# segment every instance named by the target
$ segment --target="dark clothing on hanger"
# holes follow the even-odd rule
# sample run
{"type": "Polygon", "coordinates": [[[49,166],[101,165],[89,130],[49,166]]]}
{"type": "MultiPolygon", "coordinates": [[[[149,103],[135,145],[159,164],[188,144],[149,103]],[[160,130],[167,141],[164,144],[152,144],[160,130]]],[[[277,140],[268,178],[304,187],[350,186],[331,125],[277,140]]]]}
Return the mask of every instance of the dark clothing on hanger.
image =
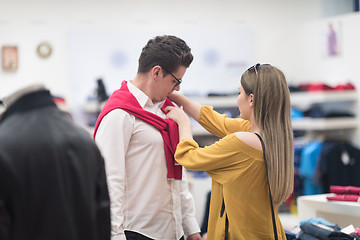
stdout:
{"type": "Polygon", "coordinates": [[[59,110],[53,101],[49,91],[43,90],[23,95],[8,107],[1,120],[0,127],[0,240],[34,240],[38,239],[65,240],[103,240],[110,239],[110,206],[103,160],[98,149],[88,133],[84,130],[77,127],[72,123],[69,117],[59,110]]]}
{"type": "Polygon", "coordinates": [[[359,175],[360,169],[360,150],[348,143],[343,141],[333,141],[328,140],[324,144],[328,146],[325,151],[321,155],[319,161],[319,169],[323,186],[324,192],[330,192],[330,185],[349,186],[360,186],[360,179],[359,175]]]}

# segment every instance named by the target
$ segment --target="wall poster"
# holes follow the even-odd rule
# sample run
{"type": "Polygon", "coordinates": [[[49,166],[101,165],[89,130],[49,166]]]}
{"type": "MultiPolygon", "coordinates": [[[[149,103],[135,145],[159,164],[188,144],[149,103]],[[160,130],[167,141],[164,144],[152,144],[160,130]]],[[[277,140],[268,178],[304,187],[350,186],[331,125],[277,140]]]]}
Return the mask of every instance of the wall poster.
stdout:
{"type": "Polygon", "coordinates": [[[16,71],[18,68],[18,50],[17,46],[3,46],[2,49],[2,69],[5,71],[16,71]]]}

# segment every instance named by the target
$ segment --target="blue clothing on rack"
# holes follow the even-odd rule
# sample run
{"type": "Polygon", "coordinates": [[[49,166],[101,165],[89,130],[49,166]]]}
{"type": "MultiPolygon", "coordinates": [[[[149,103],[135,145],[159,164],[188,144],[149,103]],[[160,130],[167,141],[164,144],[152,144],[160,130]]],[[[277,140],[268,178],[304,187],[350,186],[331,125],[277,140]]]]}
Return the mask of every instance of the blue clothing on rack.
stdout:
{"type": "Polygon", "coordinates": [[[299,171],[299,175],[304,177],[303,188],[303,194],[306,195],[320,194],[324,192],[323,191],[321,183],[319,179],[316,175],[317,169],[317,165],[321,151],[323,143],[320,141],[312,141],[302,149],[299,171]]]}

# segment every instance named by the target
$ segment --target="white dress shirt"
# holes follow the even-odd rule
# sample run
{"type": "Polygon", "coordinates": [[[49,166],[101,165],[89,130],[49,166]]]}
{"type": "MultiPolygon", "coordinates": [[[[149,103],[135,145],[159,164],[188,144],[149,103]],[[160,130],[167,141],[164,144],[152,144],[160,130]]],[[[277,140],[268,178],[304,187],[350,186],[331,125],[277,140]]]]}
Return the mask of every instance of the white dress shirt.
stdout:
{"type": "MultiPolygon", "coordinates": [[[[163,140],[159,130],[121,109],[115,109],[107,114],[100,123],[95,140],[101,151],[104,158],[111,204],[112,240],[125,239],[124,230],[129,230],[140,233],[150,238],[161,240],[179,240],[183,234],[189,235],[200,231],[195,215],[194,204],[192,196],[188,190],[188,184],[185,171],[183,168],[183,180],[167,180],[167,170],[163,140]]],[[[144,109],[164,118],[165,114],[161,110],[164,102],[154,103],[140,90],[128,81],[127,85],[130,91],[144,109]]]]}

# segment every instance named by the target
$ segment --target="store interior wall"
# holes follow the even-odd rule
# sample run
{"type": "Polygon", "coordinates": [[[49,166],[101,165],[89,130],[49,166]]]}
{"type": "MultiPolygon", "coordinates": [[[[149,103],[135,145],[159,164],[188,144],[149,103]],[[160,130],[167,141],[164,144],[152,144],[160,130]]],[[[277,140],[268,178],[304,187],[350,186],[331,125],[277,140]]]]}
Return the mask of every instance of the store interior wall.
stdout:
{"type": "MultiPolygon", "coordinates": [[[[115,31],[126,29],[166,29],[181,28],[185,29],[238,28],[249,27],[254,30],[256,42],[255,53],[255,60],[272,63],[280,66],[292,77],[294,67],[289,60],[289,51],[297,45],[296,29],[302,22],[321,18],[332,11],[326,9],[323,0],[288,1],[284,0],[268,1],[264,0],[250,1],[183,1],[167,1],[163,0],[153,1],[140,0],[135,2],[105,0],[107,1],[49,1],[37,0],[29,2],[22,0],[7,1],[0,0],[0,45],[17,45],[19,49],[19,69],[15,72],[0,72],[1,83],[0,98],[19,86],[36,81],[44,82],[57,94],[62,95],[69,99],[70,88],[68,36],[69,32],[78,30],[95,29],[115,31]],[[42,59],[37,56],[35,51],[38,44],[43,41],[48,41],[53,47],[53,52],[50,58],[42,59]]],[[[339,5],[351,8],[349,4],[338,4],[337,9],[343,9],[339,5]]],[[[90,55],[92,49],[88,49],[83,56],[90,55]]],[[[332,1],[334,5],[336,1],[332,1]]]]}
{"type": "MultiPolygon", "coordinates": [[[[71,69],[76,69],[78,63],[72,61],[72,51],[68,37],[74,32],[89,31],[125,32],[131,35],[131,31],[144,32],[155,30],[160,33],[167,34],[169,30],[178,29],[189,31],[203,30],[212,31],[215,36],[218,29],[237,30],[250,29],[253,35],[254,43],[253,53],[249,61],[273,64],[283,70],[290,83],[312,82],[321,81],[332,84],[350,81],[357,85],[360,77],[356,66],[360,49],[356,47],[360,37],[355,29],[359,27],[360,15],[354,12],[354,1],[350,0],[339,1],[333,0],[305,0],[299,1],[277,0],[235,1],[231,0],[217,1],[168,1],[164,0],[150,1],[143,0],[131,1],[98,0],[62,1],[53,2],[41,0],[30,1],[18,0],[8,1],[0,0],[0,45],[17,45],[19,53],[19,67],[15,72],[0,71],[0,97],[3,97],[18,88],[31,83],[42,82],[56,95],[63,96],[71,107],[79,104],[74,96],[73,84],[74,80],[71,69]],[[342,40],[342,54],[334,58],[325,58],[322,49],[324,30],[330,20],[341,24],[342,40]],[[45,59],[38,57],[35,48],[43,41],[49,42],[53,50],[52,55],[45,59]]],[[[84,87],[95,88],[95,81],[105,70],[89,79],[82,79],[84,87]]],[[[94,49],[89,48],[81,53],[83,58],[91,58],[94,49]]],[[[219,79],[204,79],[210,84],[219,79]]],[[[134,54],[133,59],[138,59],[139,49],[134,54]]],[[[359,133],[354,139],[360,140],[359,133]]]]}
{"type": "MultiPolygon", "coordinates": [[[[360,31],[355,31],[360,25],[360,13],[350,13],[338,16],[325,18],[304,23],[299,29],[299,42],[298,51],[296,55],[296,65],[293,70],[296,74],[291,79],[291,83],[302,83],[321,82],[330,86],[334,86],[341,84],[349,83],[353,84],[358,92],[360,87],[360,72],[357,67],[358,63],[358,56],[360,56],[360,50],[357,46],[360,40],[360,31]],[[330,24],[337,27],[338,42],[339,54],[335,56],[326,56],[326,35],[330,24]]],[[[360,146],[360,135],[359,131],[360,123],[359,121],[359,127],[352,132],[352,137],[348,137],[355,146],[360,146]]],[[[357,102],[353,105],[355,115],[359,116],[360,110],[360,94],[358,93],[357,102]]]]}

